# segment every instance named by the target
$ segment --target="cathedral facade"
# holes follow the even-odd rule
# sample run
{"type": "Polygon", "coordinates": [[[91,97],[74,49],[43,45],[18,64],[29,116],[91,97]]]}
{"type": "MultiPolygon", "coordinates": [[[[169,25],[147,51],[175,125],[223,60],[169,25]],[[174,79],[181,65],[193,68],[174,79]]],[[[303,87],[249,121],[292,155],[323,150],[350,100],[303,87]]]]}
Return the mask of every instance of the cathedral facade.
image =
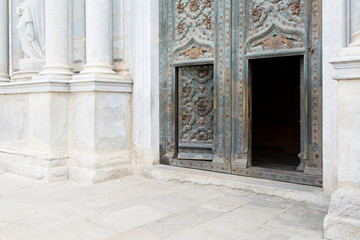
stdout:
{"type": "Polygon", "coordinates": [[[329,212],[324,222],[325,237],[331,239],[360,239],[360,158],[360,110],[360,2],[356,0],[104,0],[0,0],[0,170],[38,179],[53,181],[68,179],[90,183],[96,183],[141,172],[141,168],[160,164],[270,180],[311,186],[321,189],[330,199],[329,212]]]}

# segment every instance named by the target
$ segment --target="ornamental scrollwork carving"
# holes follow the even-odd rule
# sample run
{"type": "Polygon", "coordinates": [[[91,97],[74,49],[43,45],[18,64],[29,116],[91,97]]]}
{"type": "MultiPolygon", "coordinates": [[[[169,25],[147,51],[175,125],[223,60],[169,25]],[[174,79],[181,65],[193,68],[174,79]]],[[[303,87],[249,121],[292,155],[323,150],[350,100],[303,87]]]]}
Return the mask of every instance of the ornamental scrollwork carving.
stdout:
{"type": "Polygon", "coordinates": [[[202,131],[198,133],[196,137],[197,140],[200,141],[207,141],[209,138],[209,134],[206,132],[202,131]]]}
{"type": "Polygon", "coordinates": [[[251,17],[252,23],[250,31],[255,31],[260,28],[266,25],[269,26],[273,22],[277,21],[285,26],[290,27],[304,27],[305,10],[304,7],[304,0],[250,0],[251,8],[251,17]]]}
{"type": "Polygon", "coordinates": [[[305,9],[305,0],[248,0],[250,5],[249,12],[250,10],[250,24],[248,30],[249,32],[247,41],[249,44],[247,49],[248,53],[253,53],[267,51],[275,51],[279,49],[304,48],[305,40],[303,36],[306,34],[305,25],[306,14],[305,9]]]}
{"type": "Polygon", "coordinates": [[[301,10],[301,5],[300,0],[294,0],[290,6],[290,9],[293,15],[300,16],[301,10]]]}
{"type": "Polygon", "coordinates": [[[259,7],[255,7],[252,12],[252,18],[254,23],[255,21],[255,23],[261,20],[262,14],[263,16],[262,12],[259,7]]]}
{"type": "Polygon", "coordinates": [[[177,30],[179,34],[182,34],[184,32],[185,28],[184,24],[182,23],[184,22],[179,22],[177,26],[177,30]]]}
{"type": "Polygon", "coordinates": [[[207,16],[209,17],[206,17],[206,19],[204,23],[205,26],[207,30],[211,30],[212,28],[212,20],[211,16],[207,16]]]}
{"type": "Polygon", "coordinates": [[[179,90],[179,126],[180,144],[191,143],[196,143],[200,144],[205,143],[212,143],[213,139],[213,116],[214,118],[213,104],[214,100],[213,95],[213,87],[214,83],[213,78],[213,65],[206,65],[204,66],[192,66],[179,68],[179,83],[182,86],[179,90]]]}
{"type": "Polygon", "coordinates": [[[199,10],[200,4],[199,0],[190,0],[189,4],[189,8],[191,12],[195,12],[199,10]]]}
{"type": "Polygon", "coordinates": [[[205,52],[209,50],[201,47],[194,47],[190,49],[182,52],[181,55],[183,55],[188,58],[194,60],[194,59],[198,59],[202,54],[203,56],[205,52]]]}
{"type": "Polygon", "coordinates": [[[183,125],[188,125],[190,123],[191,119],[190,115],[185,113],[182,115],[182,116],[181,120],[183,125]]]}
{"type": "Polygon", "coordinates": [[[182,45],[187,43],[191,38],[195,38],[200,39],[204,41],[213,42],[213,27],[214,17],[213,10],[214,0],[176,0],[175,19],[175,25],[177,29],[175,33],[175,42],[176,46],[182,45]]]}
{"type": "Polygon", "coordinates": [[[191,89],[187,84],[183,84],[182,89],[182,94],[184,98],[188,97],[191,91],[191,89]]]}
{"type": "Polygon", "coordinates": [[[265,38],[262,44],[263,49],[265,49],[267,47],[276,51],[278,49],[282,47],[291,48],[292,48],[292,41],[286,38],[286,36],[272,36],[274,37],[266,38],[265,38]]]}
{"type": "Polygon", "coordinates": [[[213,5],[214,0],[205,0],[205,6],[211,8],[213,5]]]}
{"type": "Polygon", "coordinates": [[[207,99],[203,97],[200,97],[198,101],[195,104],[195,109],[194,109],[196,113],[200,116],[204,116],[208,114],[212,109],[213,105],[211,101],[213,99],[207,99]]]}
{"type": "Polygon", "coordinates": [[[184,13],[184,9],[185,7],[183,3],[181,2],[180,1],[177,5],[176,9],[178,13],[179,14],[180,14],[184,13]]]}

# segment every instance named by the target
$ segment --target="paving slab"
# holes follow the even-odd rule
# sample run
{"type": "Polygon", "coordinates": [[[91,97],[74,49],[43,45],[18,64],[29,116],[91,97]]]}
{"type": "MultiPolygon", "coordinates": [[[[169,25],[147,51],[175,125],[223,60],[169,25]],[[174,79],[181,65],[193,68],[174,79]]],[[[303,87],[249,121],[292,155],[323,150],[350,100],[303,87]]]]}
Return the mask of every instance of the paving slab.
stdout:
{"type": "Polygon", "coordinates": [[[50,183],[32,180],[3,172],[0,176],[0,240],[53,240],[63,239],[70,240],[180,240],[213,240],[262,239],[317,240],[322,239],[323,233],[322,224],[326,212],[322,207],[310,206],[301,202],[288,201],[284,198],[250,192],[235,188],[227,189],[205,185],[168,180],[151,179],[131,176],[123,179],[94,185],[80,183],[69,181],[50,183]]]}
{"type": "Polygon", "coordinates": [[[157,222],[153,222],[143,227],[157,233],[164,237],[168,237],[184,230],[200,224],[216,217],[220,215],[222,212],[215,211],[200,207],[192,207],[194,208],[187,209],[181,212],[168,217],[161,220],[157,222]]]}
{"type": "Polygon", "coordinates": [[[155,222],[168,216],[168,213],[145,205],[138,205],[122,210],[113,213],[94,220],[92,221],[99,225],[110,228],[119,232],[126,232],[142,226],[146,224],[151,222],[155,222]]]}

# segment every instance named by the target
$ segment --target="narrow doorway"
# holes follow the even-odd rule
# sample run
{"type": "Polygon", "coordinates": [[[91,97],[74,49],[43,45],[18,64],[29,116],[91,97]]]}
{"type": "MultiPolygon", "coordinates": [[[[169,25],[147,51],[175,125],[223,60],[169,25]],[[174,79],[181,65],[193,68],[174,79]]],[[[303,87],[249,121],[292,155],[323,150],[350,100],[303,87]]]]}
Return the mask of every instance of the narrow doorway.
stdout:
{"type": "Polygon", "coordinates": [[[295,171],[300,164],[300,160],[298,156],[301,150],[301,118],[300,113],[301,109],[300,98],[301,66],[302,56],[293,56],[289,57],[282,57],[258,59],[250,61],[251,71],[251,105],[252,151],[252,166],[256,167],[295,171]]]}

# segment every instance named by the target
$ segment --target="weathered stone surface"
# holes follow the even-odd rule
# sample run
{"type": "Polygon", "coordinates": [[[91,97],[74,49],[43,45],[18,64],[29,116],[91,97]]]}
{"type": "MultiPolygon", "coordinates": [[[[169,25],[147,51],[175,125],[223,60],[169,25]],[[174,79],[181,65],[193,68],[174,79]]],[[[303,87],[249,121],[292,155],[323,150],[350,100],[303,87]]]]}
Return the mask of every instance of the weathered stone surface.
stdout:
{"type": "Polygon", "coordinates": [[[132,207],[98,218],[93,222],[112,229],[113,229],[119,232],[126,232],[135,228],[140,227],[148,223],[156,221],[166,217],[168,215],[166,212],[158,210],[148,206],[144,205],[140,205],[132,207]]]}
{"type": "Polygon", "coordinates": [[[160,240],[164,239],[159,236],[159,235],[152,232],[143,228],[139,228],[130,231],[123,234],[120,234],[108,240],[142,240],[140,239],[149,240],[160,240]]]}
{"type": "Polygon", "coordinates": [[[130,177],[116,181],[110,181],[102,184],[90,185],[73,182],[49,183],[34,181],[4,172],[0,177],[0,239],[12,240],[27,239],[37,239],[116,240],[120,239],[149,240],[178,240],[182,239],[201,240],[273,239],[310,240],[321,239],[322,211],[313,209],[299,203],[270,199],[264,196],[251,194],[241,191],[236,195],[232,195],[208,186],[195,186],[187,183],[165,182],[142,178],[130,177]],[[191,198],[190,194],[197,191],[201,193],[191,198]],[[199,198],[201,194],[205,197],[199,198]]]}
{"type": "Polygon", "coordinates": [[[330,199],[328,195],[323,193],[322,188],[301,185],[285,183],[259,179],[237,176],[227,175],[205,171],[194,170],[192,169],[177,168],[161,165],[157,165],[159,166],[147,167],[142,168],[142,174],[147,177],[161,180],[182,182],[183,183],[188,182],[202,185],[203,186],[207,186],[220,187],[223,191],[232,192],[234,189],[234,194],[239,194],[239,192],[245,192],[250,195],[253,194],[261,194],[281,199],[300,202],[313,206],[319,207],[323,209],[327,209],[330,199]]]}
{"type": "Polygon", "coordinates": [[[325,218],[324,223],[325,237],[332,239],[360,239],[360,205],[359,201],[360,197],[360,191],[356,188],[343,188],[337,190],[332,196],[331,200],[328,214],[325,218]]]}

